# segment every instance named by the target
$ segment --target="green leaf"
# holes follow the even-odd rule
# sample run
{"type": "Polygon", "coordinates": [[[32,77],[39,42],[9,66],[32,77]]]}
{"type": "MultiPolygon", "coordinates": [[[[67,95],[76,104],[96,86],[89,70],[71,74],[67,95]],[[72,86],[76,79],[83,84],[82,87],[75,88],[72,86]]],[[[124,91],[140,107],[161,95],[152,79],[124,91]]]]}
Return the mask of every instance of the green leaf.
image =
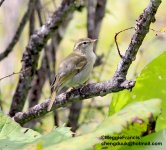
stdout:
{"type": "Polygon", "coordinates": [[[69,127],[59,127],[57,128],[56,128],[46,135],[43,136],[34,142],[34,145],[36,145],[40,144],[43,148],[47,148],[66,140],[67,139],[71,138],[72,136],[72,132],[71,132],[69,127]]]}
{"type": "Polygon", "coordinates": [[[23,146],[28,144],[32,142],[36,139],[40,137],[41,135],[38,133],[30,129],[24,128],[23,128],[12,120],[10,117],[6,116],[0,112],[0,148],[4,150],[11,150],[18,149],[16,150],[22,149],[23,146]]]}
{"type": "Polygon", "coordinates": [[[72,137],[72,132],[71,134],[70,128],[66,127],[62,127],[56,128],[48,134],[43,136],[37,132],[27,128],[23,128],[9,117],[5,115],[0,112],[0,149],[7,150],[21,150],[26,147],[29,147],[33,150],[33,147],[35,150],[37,149],[41,149],[44,147],[49,147],[49,146],[60,142],[72,137]]]}
{"type": "MultiPolygon", "coordinates": [[[[150,100],[143,102],[136,102],[125,107],[124,109],[110,117],[106,118],[100,126],[94,131],[89,133],[82,136],[77,137],[66,140],[63,142],[50,146],[50,150],[52,147],[52,149],[69,150],[75,150],[80,149],[78,150],[92,149],[97,143],[101,143],[100,137],[104,135],[113,135],[122,133],[126,128],[128,128],[134,124],[135,124],[139,123],[139,120],[142,120],[142,122],[140,122],[140,124],[147,124],[149,120],[149,117],[152,115],[154,119],[160,114],[161,110],[161,103],[159,99],[152,99],[154,100],[150,100]]],[[[146,129],[144,128],[140,129],[144,131],[146,129]]],[[[98,147],[97,145],[96,148],[98,147]]]]}
{"type": "Polygon", "coordinates": [[[162,115],[158,118],[157,123],[156,130],[160,130],[166,128],[166,82],[166,52],[165,52],[159,56],[146,66],[139,77],[137,78],[135,87],[133,88],[132,92],[127,91],[127,90],[117,93],[114,94],[113,97],[110,107],[109,115],[111,115],[120,110],[124,107],[131,102],[138,101],[142,101],[147,99],[158,98],[162,100],[162,115]]]}

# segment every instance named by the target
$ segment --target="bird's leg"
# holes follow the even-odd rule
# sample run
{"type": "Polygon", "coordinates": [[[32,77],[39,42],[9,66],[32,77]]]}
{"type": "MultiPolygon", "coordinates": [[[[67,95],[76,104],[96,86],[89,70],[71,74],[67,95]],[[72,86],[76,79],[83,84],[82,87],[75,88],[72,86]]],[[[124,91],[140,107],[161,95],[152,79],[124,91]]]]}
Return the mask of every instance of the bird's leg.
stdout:
{"type": "Polygon", "coordinates": [[[88,80],[83,83],[84,84],[79,85],[81,95],[82,94],[84,94],[82,91],[84,87],[84,86],[88,84],[89,80],[88,80]]]}
{"type": "Polygon", "coordinates": [[[78,84],[78,86],[69,88],[67,91],[73,91],[79,89],[81,89],[79,91],[83,94],[82,92],[81,92],[84,86],[88,84],[87,83],[90,81],[88,80],[86,81],[82,84],[78,84]]]}
{"type": "Polygon", "coordinates": [[[77,85],[79,86],[74,87],[70,87],[67,91],[68,93],[70,91],[71,92],[76,90],[80,88],[81,90],[82,84],[77,85]]]}

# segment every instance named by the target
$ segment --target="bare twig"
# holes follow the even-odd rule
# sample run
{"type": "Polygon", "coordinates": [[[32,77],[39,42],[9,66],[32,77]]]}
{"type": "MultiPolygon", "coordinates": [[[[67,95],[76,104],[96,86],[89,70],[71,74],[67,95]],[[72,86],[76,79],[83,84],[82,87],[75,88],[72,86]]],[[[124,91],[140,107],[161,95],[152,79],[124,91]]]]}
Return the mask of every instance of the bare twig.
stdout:
{"type": "Polygon", "coordinates": [[[114,37],[114,38],[118,52],[119,56],[122,58],[123,58],[123,54],[122,56],[119,48],[117,40],[117,36],[121,33],[130,29],[133,29],[135,27],[129,27],[131,28],[127,28],[116,33],[114,37]]]}
{"type": "Polygon", "coordinates": [[[11,51],[12,53],[12,51],[14,47],[18,41],[25,26],[29,18],[30,17],[35,5],[36,0],[29,0],[28,8],[21,20],[21,21],[16,31],[16,32],[13,37],[10,43],[4,51],[5,52],[0,53],[0,61],[7,57],[8,56],[11,51]]]}
{"type": "MultiPolygon", "coordinates": [[[[138,20],[137,21],[135,33],[134,33],[128,48],[126,51],[124,56],[120,62],[116,71],[113,78],[110,80],[104,82],[92,84],[89,84],[81,88],[75,89],[68,92],[63,93],[57,96],[52,108],[52,110],[54,110],[61,107],[64,107],[70,103],[75,102],[94,97],[99,96],[103,96],[107,94],[120,91],[125,89],[129,89],[131,90],[135,84],[135,82],[133,81],[127,81],[126,78],[127,73],[130,66],[132,62],[135,59],[137,52],[143,41],[143,40],[148,32],[151,23],[154,22],[154,17],[159,6],[161,2],[161,0],[151,0],[149,5],[148,6],[140,16],[138,20]]],[[[21,124],[23,124],[33,119],[38,118],[46,114],[47,112],[48,114],[47,109],[49,103],[49,99],[43,103],[37,105],[33,107],[26,112],[21,112],[17,113],[14,117],[15,121],[21,124]]]]}
{"type": "Polygon", "coordinates": [[[13,72],[13,73],[8,75],[1,78],[0,77],[0,81],[4,79],[12,76],[18,74],[23,73],[29,70],[31,68],[26,68],[26,69],[19,72],[13,72]]]}
{"type": "Polygon", "coordinates": [[[151,0],[149,5],[148,6],[144,11],[139,17],[136,24],[135,31],[135,32],[132,38],[128,48],[126,51],[126,52],[118,66],[118,67],[115,73],[114,77],[118,77],[121,80],[125,80],[126,78],[127,72],[132,62],[136,59],[136,55],[140,46],[141,46],[144,39],[146,35],[149,31],[150,27],[150,24],[154,22],[155,20],[155,14],[161,2],[161,0],[151,0]]]}

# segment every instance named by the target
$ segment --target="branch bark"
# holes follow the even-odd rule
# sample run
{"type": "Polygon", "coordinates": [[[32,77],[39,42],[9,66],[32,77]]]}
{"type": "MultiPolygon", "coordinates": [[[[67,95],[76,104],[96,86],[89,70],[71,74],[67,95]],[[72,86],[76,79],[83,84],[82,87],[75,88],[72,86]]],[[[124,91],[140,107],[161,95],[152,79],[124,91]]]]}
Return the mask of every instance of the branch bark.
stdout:
{"type": "Polygon", "coordinates": [[[94,29],[95,31],[95,19],[96,15],[95,17],[96,5],[96,1],[92,0],[88,0],[87,11],[87,25],[88,37],[93,39],[94,37],[95,39],[94,29]]]}
{"type": "MultiPolygon", "coordinates": [[[[117,92],[122,90],[125,89],[132,89],[135,83],[134,81],[126,81],[122,82],[116,79],[114,79],[112,80],[106,81],[101,83],[89,84],[81,88],[75,89],[68,92],[63,93],[57,96],[53,106],[51,110],[54,110],[61,107],[64,107],[71,103],[80,101],[86,99],[98,96],[103,96],[109,93],[117,92]]],[[[30,120],[38,118],[48,113],[47,109],[49,102],[49,100],[46,100],[46,101],[31,108],[26,112],[19,112],[14,116],[14,120],[22,125],[30,120]]]]}
{"type": "Polygon", "coordinates": [[[92,0],[88,0],[88,4],[87,9],[88,7],[88,12],[87,16],[88,20],[87,22],[88,36],[90,38],[98,38],[101,25],[103,19],[105,14],[105,9],[107,0],[101,0],[103,1],[99,0],[96,1],[92,0]]]}
{"type": "MultiPolygon", "coordinates": [[[[94,39],[98,39],[99,33],[101,26],[101,24],[105,14],[105,9],[107,0],[101,0],[103,1],[99,0],[96,1],[92,0],[88,0],[88,5],[87,7],[88,11],[87,16],[88,20],[87,21],[87,25],[88,37],[94,39]]],[[[97,42],[94,48],[96,51],[96,48],[97,42]]]]}
{"type": "Polygon", "coordinates": [[[21,70],[25,70],[27,68],[31,67],[29,71],[19,76],[19,79],[17,87],[13,97],[12,103],[9,114],[11,115],[9,116],[14,116],[16,112],[22,111],[28,92],[30,88],[31,83],[37,68],[38,58],[39,60],[39,54],[42,49],[47,42],[50,37],[58,28],[66,17],[69,12],[74,11],[76,4],[76,0],[63,0],[60,7],[54,12],[51,18],[49,18],[45,25],[42,26],[36,33],[32,35],[29,42],[23,55],[23,59],[22,60],[23,62],[21,70]]]}
{"type": "MultiPolygon", "coordinates": [[[[126,89],[131,89],[134,87],[135,83],[134,81],[127,81],[126,78],[127,72],[132,62],[135,58],[138,50],[142,43],[145,37],[149,30],[150,24],[155,21],[155,17],[154,16],[161,2],[161,0],[151,0],[150,3],[144,11],[140,16],[137,21],[134,35],[133,36],[129,45],[128,49],[127,49],[123,58],[119,64],[114,76],[111,80],[99,83],[91,84],[89,84],[81,88],[75,89],[65,93],[63,93],[57,96],[53,106],[52,110],[62,107],[64,107],[70,103],[79,101],[97,96],[103,96],[107,94],[120,91],[126,89]]],[[[23,124],[33,119],[38,118],[48,113],[47,111],[47,107],[49,103],[49,99],[43,103],[37,105],[33,107],[26,112],[20,112],[15,115],[14,118],[15,121],[21,124],[23,124]]]]}
{"type": "MultiPolygon", "coordinates": [[[[29,93],[29,108],[34,106],[38,104],[39,99],[40,99],[43,87],[46,80],[48,78],[50,82],[50,86],[51,85],[53,80],[55,77],[55,64],[56,60],[55,59],[56,55],[56,51],[60,43],[63,38],[64,35],[60,34],[61,31],[65,32],[66,29],[68,25],[71,20],[73,15],[72,14],[68,14],[68,16],[64,21],[57,31],[56,32],[52,38],[51,44],[45,47],[44,56],[43,55],[41,66],[33,80],[32,85],[32,87],[29,93]]],[[[56,117],[55,115],[55,120],[56,124],[58,121],[57,120],[58,116],[56,115],[58,115],[55,111],[56,117]]],[[[30,126],[32,126],[37,122],[32,123],[31,121],[30,126]]],[[[56,126],[58,125],[57,123],[56,125],[56,126]]]]}

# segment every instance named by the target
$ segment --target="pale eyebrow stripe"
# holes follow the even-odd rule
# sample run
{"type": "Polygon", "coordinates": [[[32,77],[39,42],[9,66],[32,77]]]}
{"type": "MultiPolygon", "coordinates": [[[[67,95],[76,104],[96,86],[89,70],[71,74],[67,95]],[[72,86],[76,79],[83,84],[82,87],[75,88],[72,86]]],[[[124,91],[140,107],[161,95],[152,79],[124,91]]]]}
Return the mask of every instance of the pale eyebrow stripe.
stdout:
{"type": "Polygon", "coordinates": [[[83,44],[85,42],[90,43],[90,41],[83,41],[78,44],[83,44]]]}
{"type": "Polygon", "coordinates": [[[84,43],[85,42],[90,43],[90,41],[85,41],[87,40],[83,41],[82,41],[75,45],[75,47],[76,49],[79,45],[84,43]]]}

